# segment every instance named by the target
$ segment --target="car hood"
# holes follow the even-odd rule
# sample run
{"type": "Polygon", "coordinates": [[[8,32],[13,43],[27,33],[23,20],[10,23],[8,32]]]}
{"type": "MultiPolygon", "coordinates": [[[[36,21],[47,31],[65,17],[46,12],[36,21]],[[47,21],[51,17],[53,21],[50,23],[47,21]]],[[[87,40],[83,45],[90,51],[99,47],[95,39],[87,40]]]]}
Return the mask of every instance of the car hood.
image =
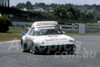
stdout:
{"type": "Polygon", "coordinates": [[[37,36],[36,41],[38,41],[41,45],[45,46],[46,45],[55,45],[68,44],[73,44],[74,43],[74,39],[69,36],[63,34],[61,35],[45,35],[37,36]]]}

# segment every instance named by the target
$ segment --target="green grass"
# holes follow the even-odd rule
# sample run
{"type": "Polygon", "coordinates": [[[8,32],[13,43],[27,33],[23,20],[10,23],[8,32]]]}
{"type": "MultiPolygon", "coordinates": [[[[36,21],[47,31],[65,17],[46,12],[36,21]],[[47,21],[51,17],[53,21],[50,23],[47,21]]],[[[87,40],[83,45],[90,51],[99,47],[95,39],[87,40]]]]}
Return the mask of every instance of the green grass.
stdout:
{"type": "Polygon", "coordinates": [[[26,31],[26,29],[11,29],[6,32],[8,33],[21,33],[21,31],[26,31]]]}
{"type": "Polygon", "coordinates": [[[0,42],[7,41],[14,40],[17,39],[15,40],[20,40],[22,36],[21,31],[25,31],[25,29],[10,29],[8,32],[4,33],[0,33],[0,42]]]}
{"type": "Polygon", "coordinates": [[[86,26],[98,26],[98,24],[96,23],[86,23],[86,26]]]}
{"type": "Polygon", "coordinates": [[[0,42],[13,40],[17,40],[21,39],[22,35],[23,34],[18,33],[20,34],[13,33],[15,34],[11,33],[0,33],[0,42]]]}

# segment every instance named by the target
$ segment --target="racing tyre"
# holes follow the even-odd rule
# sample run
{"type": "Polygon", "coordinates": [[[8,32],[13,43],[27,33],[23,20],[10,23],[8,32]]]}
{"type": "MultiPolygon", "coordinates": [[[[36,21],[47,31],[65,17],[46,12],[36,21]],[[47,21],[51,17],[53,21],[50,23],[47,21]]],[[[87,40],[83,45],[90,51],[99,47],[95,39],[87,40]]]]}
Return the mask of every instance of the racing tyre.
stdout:
{"type": "Polygon", "coordinates": [[[71,55],[75,54],[76,49],[76,45],[75,45],[70,49],[72,50],[68,51],[68,54],[72,54],[71,55]]]}
{"type": "Polygon", "coordinates": [[[30,49],[27,48],[27,44],[22,42],[24,41],[22,39],[21,42],[22,52],[30,52],[30,49]]]}
{"type": "Polygon", "coordinates": [[[34,46],[34,43],[32,43],[32,53],[37,54],[36,50],[34,46]]]}

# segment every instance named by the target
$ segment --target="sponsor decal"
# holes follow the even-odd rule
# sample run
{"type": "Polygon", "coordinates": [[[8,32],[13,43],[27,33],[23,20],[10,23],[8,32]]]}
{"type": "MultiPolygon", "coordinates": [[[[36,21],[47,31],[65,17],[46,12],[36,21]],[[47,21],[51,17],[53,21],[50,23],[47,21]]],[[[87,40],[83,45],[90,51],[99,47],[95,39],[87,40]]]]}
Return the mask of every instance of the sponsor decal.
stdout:
{"type": "Polygon", "coordinates": [[[48,38],[50,39],[45,39],[45,42],[49,45],[54,44],[52,45],[56,45],[59,44],[57,45],[64,44],[73,44],[75,42],[71,42],[66,38],[48,38]]]}
{"type": "Polygon", "coordinates": [[[58,37],[58,35],[48,35],[48,37],[58,37]]]}
{"type": "Polygon", "coordinates": [[[37,25],[54,25],[58,23],[55,22],[49,22],[51,23],[45,22],[39,22],[41,23],[37,23],[37,25]]]}
{"type": "Polygon", "coordinates": [[[67,39],[65,38],[54,38],[50,39],[44,39],[47,41],[59,41],[63,40],[67,41],[67,39]]]}

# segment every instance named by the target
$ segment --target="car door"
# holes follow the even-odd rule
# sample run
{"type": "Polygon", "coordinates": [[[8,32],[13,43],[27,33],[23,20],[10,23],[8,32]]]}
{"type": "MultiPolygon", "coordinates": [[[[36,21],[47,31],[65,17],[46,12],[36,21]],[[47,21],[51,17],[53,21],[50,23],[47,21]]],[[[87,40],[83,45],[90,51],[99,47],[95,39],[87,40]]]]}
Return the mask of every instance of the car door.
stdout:
{"type": "Polygon", "coordinates": [[[26,42],[28,47],[30,47],[31,41],[32,29],[33,28],[30,28],[27,33],[26,38],[26,42]]]}

